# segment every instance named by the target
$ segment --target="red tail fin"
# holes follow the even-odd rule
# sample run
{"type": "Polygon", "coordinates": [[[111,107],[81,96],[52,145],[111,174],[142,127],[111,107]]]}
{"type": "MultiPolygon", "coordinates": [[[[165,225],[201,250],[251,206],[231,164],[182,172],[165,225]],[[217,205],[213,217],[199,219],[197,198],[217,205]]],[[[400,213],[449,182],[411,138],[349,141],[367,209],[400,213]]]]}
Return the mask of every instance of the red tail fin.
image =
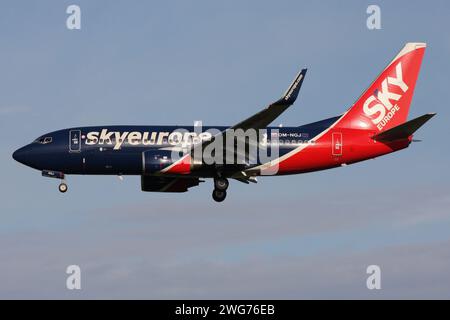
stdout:
{"type": "Polygon", "coordinates": [[[416,82],[420,68],[423,55],[426,47],[426,43],[408,43],[385,69],[342,118],[338,125],[340,127],[367,129],[375,130],[379,132],[389,129],[405,122],[407,118],[416,82]]]}

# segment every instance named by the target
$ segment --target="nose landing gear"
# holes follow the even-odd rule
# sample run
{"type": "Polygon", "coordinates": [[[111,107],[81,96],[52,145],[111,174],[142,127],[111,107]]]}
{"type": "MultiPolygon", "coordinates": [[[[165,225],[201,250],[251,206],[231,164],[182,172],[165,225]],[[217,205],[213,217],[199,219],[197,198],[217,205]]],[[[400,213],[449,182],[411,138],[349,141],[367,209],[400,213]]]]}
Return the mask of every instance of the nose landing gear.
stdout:
{"type": "Polygon", "coordinates": [[[213,199],[217,202],[221,202],[225,200],[227,193],[226,191],[229,185],[229,181],[225,178],[219,177],[221,178],[215,178],[214,181],[214,189],[212,195],[213,199]]]}
{"type": "Polygon", "coordinates": [[[66,183],[62,182],[61,182],[58,187],[58,188],[61,193],[65,193],[68,189],[68,187],[66,183]]]}
{"type": "Polygon", "coordinates": [[[50,170],[43,170],[42,172],[42,176],[47,177],[61,179],[61,183],[59,184],[58,188],[61,193],[63,193],[67,192],[68,188],[68,187],[65,181],[65,176],[63,172],[54,171],[50,170]]]}

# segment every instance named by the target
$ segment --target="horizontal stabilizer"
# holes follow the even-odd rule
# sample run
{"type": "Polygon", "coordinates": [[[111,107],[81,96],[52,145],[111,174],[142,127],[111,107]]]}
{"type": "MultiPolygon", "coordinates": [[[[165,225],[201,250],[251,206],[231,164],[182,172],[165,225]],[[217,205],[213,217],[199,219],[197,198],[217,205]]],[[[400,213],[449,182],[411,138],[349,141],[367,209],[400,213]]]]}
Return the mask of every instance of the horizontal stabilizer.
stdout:
{"type": "Polygon", "coordinates": [[[376,135],[371,138],[378,141],[392,141],[404,139],[408,138],[423,125],[437,113],[429,113],[409,121],[376,135]]]}

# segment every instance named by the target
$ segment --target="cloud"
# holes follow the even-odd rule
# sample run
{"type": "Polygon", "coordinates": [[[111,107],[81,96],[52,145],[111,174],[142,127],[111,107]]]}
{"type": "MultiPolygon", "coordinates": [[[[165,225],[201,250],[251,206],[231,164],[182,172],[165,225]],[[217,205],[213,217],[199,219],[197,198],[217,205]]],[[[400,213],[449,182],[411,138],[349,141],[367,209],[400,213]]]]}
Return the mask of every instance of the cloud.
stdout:
{"type": "MultiPolygon", "coordinates": [[[[353,193],[355,201],[347,201],[340,192],[329,196],[328,202],[320,202],[318,196],[303,201],[301,210],[279,210],[278,205],[269,199],[263,200],[258,207],[250,204],[231,202],[222,207],[195,201],[174,201],[172,206],[165,205],[163,201],[142,203],[71,212],[80,221],[58,228],[42,226],[26,231],[0,234],[1,249],[0,254],[0,297],[53,298],[335,298],[448,298],[447,284],[449,279],[450,257],[447,251],[450,240],[445,230],[448,224],[447,197],[444,192],[429,190],[430,195],[411,202],[411,189],[395,193],[388,189],[377,193],[384,201],[382,207],[370,206],[365,210],[351,210],[368,203],[372,196],[362,193],[353,193]],[[71,264],[78,264],[82,269],[82,291],[74,292],[65,290],[65,268],[71,264]],[[371,263],[382,267],[382,291],[376,292],[365,289],[366,268],[371,263]],[[433,232],[439,237],[430,237],[433,232]]],[[[67,215],[55,212],[50,218],[56,226],[68,219],[67,215]]],[[[295,208],[296,202],[284,202],[286,207],[295,208]]]]}
{"type": "MultiPolygon", "coordinates": [[[[141,252],[140,256],[130,255],[124,259],[123,247],[116,250],[116,259],[109,253],[109,262],[105,262],[105,256],[95,259],[90,256],[90,262],[81,260],[83,289],[79,292],[68,291],[64,288],[65,266],[62,261],[66,254],[58,258],[52,249],[45,256],[35,255],[34,263],[20,263],[26,261],[3,262],[2,272],[14,269],[14,276],[2,277],[2,289],[0,293],[1,298],[25,297],[30,298],[140,298],[165,299],[239,299],[358,298],[450,298],[447,284],[450,280],[450,255],[447,249],[450,241],[426,245],[409,245],[368,251],[363,253],[338,255],[333,254],[309,257],[280,256],[275,259],[268,256],[256,256],[233,262],[212,261],[205,257],[191,261],[166,261],[157,254],[153,256],[151,250],[145,251],[145,245],[139,248],[141,252]],[[382,291],[370,291],[365,286],[367,276],[366,267],[371,264],[378,264],[382,271],[382,291]]],[[[71,261],[78,260],[72,255],[71,261]]]]}

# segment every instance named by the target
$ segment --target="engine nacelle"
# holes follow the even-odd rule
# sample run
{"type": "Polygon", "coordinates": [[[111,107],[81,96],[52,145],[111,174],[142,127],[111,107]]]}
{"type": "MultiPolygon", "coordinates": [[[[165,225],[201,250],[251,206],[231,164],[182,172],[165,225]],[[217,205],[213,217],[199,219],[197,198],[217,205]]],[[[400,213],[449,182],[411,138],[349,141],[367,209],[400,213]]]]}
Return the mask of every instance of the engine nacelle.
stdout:
{"type": "Polygon", "coordinates": [[[142,191],[151,192],[186,192],[189,188],[197,186],[201,182],[198,178],[184,177],[175,177],[153,176],[141,176],[141,187],[142,191]]]}
{"type": "Polygon", "coordinates": [[[144,174],[190,174],[194,166],[190,154],[186,154],[180,157],[172,158],[172,151],[168,150],[151,150],[143,152],[143,160],[144,174]]]}

